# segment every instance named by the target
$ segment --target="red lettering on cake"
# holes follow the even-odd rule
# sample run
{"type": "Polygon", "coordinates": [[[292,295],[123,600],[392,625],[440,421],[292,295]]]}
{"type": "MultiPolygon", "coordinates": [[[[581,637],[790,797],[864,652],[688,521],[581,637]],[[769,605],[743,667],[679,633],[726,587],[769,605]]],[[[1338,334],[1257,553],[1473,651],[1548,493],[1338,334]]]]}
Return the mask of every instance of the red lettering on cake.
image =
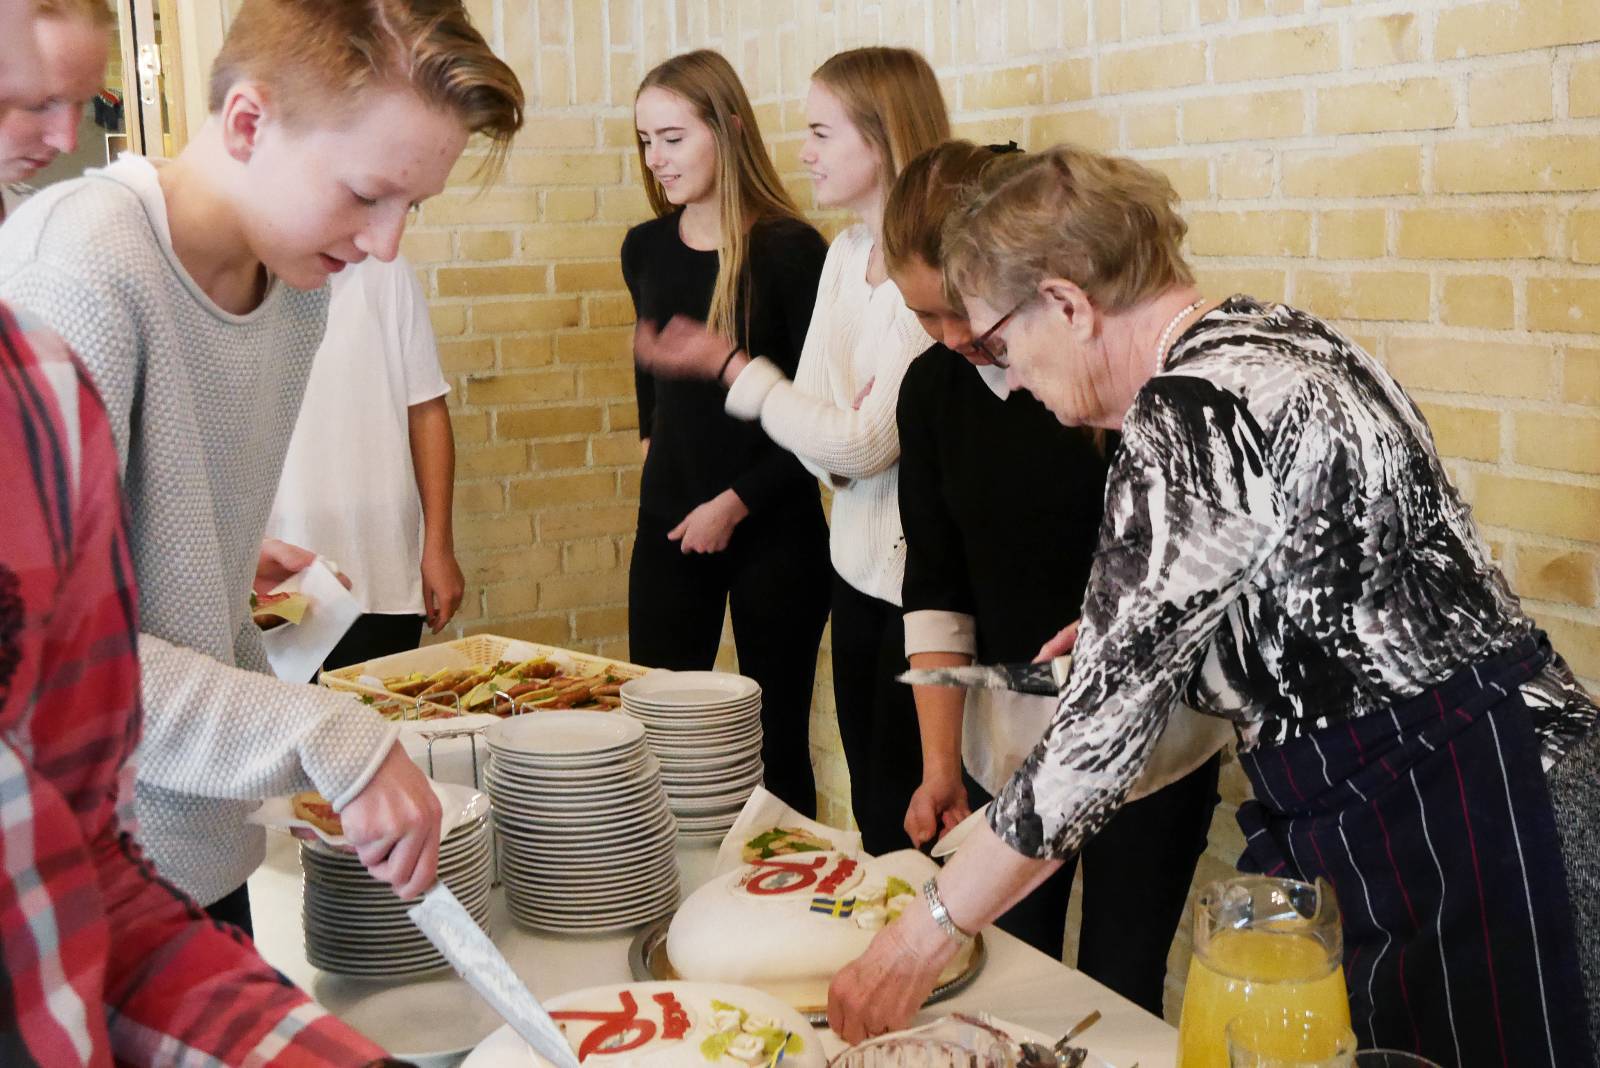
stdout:
{"type": "Polygon", "coordinates": [[[655,994],[652,999],[661,1007],[662,1023],[662,1034],[664,1039],[681,1039],[689,1032],[691,1023],[688,1013],[671,992],[655,994]]]}
{"type": "Polygon", "coordinates": [[[765,896],[793,893],[805,890],[817,882],[818,874],[827,864],[828,857],[817,857],[810,861],[791,861],[769,860],[756,863],[752,872],[742,884],[745,890],[752,895],[765,896]]]}
{"type": "Polygon", "coordinates": [[[551,1012],[552,1018],[559,1021],[566,1020],[594,1021],[600,1024],[585,1036],[578,1050],[578,1058],[580,1062],[597,1053],[608,1055],[636,1050],[655,1038],[657,1028],[655,1022],[638,1016],[638,1004],[630,991],[621,991],[618,996],[622,1009],[617,1012],[572,1010],[551,1012]]]}
{"type": "Polygon", "coordinates": [[[845,882],[858,866],[856,861],[848,858],[843,858],[835,870],[821,880],[818,886],[818,892],[825,895],[831,895],[845,882]]]}

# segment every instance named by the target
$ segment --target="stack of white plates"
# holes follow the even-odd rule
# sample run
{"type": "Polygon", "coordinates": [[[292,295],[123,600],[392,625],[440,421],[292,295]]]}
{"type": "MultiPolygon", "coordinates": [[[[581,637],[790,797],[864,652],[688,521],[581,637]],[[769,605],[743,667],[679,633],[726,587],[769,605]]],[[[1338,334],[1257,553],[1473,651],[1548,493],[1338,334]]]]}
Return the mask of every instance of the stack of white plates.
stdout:
{"type": "MultiPolygon", "coordinates": [[[[418,902],[400,900],[387,885],[369,876],[356,856],[316,841],[302,844],[300,853],[303,876],[303,921],[307,962],[324,971],[351,976],[388,977],[421,974],[448,964],[405,913],[418,902]]],[[[489,898],[493,872],[487,814],[454,828],[440,844],[439,876],[481,927],[488,928],[489,898]]]]}
{"type": "Polygon", "coordinates": [[[642,725],[620,714],[593,712],[538,712],[512,717],[486,728],[490,759],[486,787],[493,801],[501,879],[510,913],[522,925],[553,931],[592,932],[637,926],[671,914],[680,899],[675,847],[677,829],[662,786],[658,761],[648,751],[642,725]]]}
{"type": "MultiPolygon", "coordinates": [[[[650,747],[661,761],[661,776],[684,839],[719,841],[731,827],[755,787],[762,782],[761,688],[753,679],[740,675],[706,671],[656,671],[621,686],[622,709],[645,725],[650,747]]],[[[809,753],[800,753],[795,758],[809,761],[809,753]]]]}

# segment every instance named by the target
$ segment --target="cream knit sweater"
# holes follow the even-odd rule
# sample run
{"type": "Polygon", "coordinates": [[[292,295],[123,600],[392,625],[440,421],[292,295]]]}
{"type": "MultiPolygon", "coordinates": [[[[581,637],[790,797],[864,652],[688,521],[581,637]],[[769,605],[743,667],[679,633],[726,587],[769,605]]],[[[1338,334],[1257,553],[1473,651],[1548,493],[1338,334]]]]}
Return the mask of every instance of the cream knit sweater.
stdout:
{"type": "Polygon", "coordinates": [[[817,299],[793,383],[772,362],[757,357],[743,370],[728,393],[725,410],[739,418],[759,421],[770,438],[796,455],[804,465],[834,490],[829,548],[835,571],[858,591],[899,606],[906,556],[898,505],[899,442],[895,416],[899,389],[907,367],[931,342],[891,280],[872,287],[866,280],[873,239],[865,226],[857,225],[841,233],[830,246],[819,283],[817,299]],[[857,409],[853,403],[869,382],[873,387],[857,409]]]}
{"type": "Polygon", "coordinates": [[[161,873],[206,904],[240,886],[264,856],[263,830],[242,822],[260,798],[316,785],[339,808],[363,789],[397,736],[397,727],[345,696],[272,679],[247,605],[260,539],[325,317],[327,291],[299,292],[275,281],[259,308],[243,316],[225,313],[198,287],[174,256],[156,172],[148,161],[128,156],[110,167],[39,192],[0,229],[0,298],[30,310],[65,337],[89,369],[107,407],[123,464],[139,593],[143,718],[137,789],[139,834],[161,873]]]}

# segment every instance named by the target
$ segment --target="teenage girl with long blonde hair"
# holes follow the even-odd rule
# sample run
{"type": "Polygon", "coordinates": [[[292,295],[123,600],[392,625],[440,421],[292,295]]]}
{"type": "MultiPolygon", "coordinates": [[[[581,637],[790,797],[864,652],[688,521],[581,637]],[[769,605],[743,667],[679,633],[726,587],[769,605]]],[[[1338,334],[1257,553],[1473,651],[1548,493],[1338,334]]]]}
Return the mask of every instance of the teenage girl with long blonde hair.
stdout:
{"type": "MultiPolygon", "coordinates": [[[[762,685],[765,781],[770,790],[802,813],[815,814],[815,783],[809,759],[809,714],[817,653],[828,610],[827,530],[815,481],[791,454],[773,443],[761,427],[726,415],[722,390],[713,383],[657,377],[641,368],[636,383],[645,460],[629,592],[630,657],[641,664],[676,669],[708,669],[715,660],[726,609],[731,611],[739,669],[762,685]]],[[[680,315],[707,322],[733,345],[766,354],[787,375],[796,371],[828,247],[804,220],[780,182],[737,74],[722,55],[704,49],[671,58],[650,71],[639,88],[635,106],[642,178],[656,218],[631,229],[622,246],[622,269],[641,324],[663,324],[680,315]]]]}
{"type": "Polygon", "coordinates": [[[897,498],[899,445],[895,415],[900,382],[911,361],[927,346],[926,335],[885,270],[881,245],[884,206],[893,180],[905,163],[950,135],[947,113],[934,72],[921,55],[909,49],[873,47],[839,53],[816,70],[806,104],[808,133],[800,159],[812,174],[818,205],[847,210],[856,220],[830,247],[800,365],[793,379],[760,348],[743,349],[727,332],[681,320],[658,333],[643,324],[637,346],[641,359],[658,372],[715,379],[727,387],[726,410],[754,421],[834,490],[830,544],[833,568],[832,647],[835,704],[851,780],[852,806],[868,852],[880,853],[910,845],[902,820],[921,776],[917,718],[909,689],[893,681],[906,664],[900,605],[905,555],[897,498]]]}

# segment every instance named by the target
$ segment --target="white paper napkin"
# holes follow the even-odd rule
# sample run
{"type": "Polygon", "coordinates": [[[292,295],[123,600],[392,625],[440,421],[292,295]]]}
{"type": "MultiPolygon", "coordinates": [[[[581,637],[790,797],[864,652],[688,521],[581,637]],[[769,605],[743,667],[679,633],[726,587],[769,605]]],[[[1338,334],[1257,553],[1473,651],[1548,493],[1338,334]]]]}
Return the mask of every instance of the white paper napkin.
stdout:
{"type": "Polygon", "coordinates": [[[284,624],[262,633],[269,664],[278,678],[301,684],[314,678],[329,654],[361,613],[358,603],[338,579],[336,571],[330,562],[318,557],[311,565],[287,579],[271,592],[301,592],[310,602],[304,617],[298,625],[284,624]]]}
{"type": "Polygon", "coordinates": [[[777,827],[802,829],[832,842],[834,850],[851,857],[861,854],[861,837],[859,833],[826,826],[804,816],[758,784],[720,846],[713,878],[745,865],[741,852],[746,841],[758,834],[777,827]]]}

